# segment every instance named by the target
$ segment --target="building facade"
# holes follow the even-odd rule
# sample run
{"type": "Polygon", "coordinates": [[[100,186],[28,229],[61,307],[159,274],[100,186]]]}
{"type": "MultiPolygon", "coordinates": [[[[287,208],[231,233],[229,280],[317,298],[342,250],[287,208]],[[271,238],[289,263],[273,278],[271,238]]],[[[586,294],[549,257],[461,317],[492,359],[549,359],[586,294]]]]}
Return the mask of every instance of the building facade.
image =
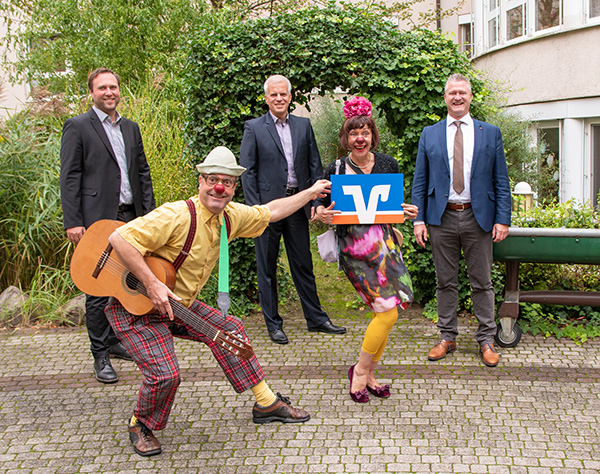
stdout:
{"type": "Polygon", "coordinates": [[[545,154],[550,165],[555,166],[560,202],[573,198],[581,202],[593,202],[597,207],[600,188],[600,80],[600,64],[598,48],[600,44],[600,0],[472,0],[470,5],[472,20],[472,58],[475,68],[481,70],[493,81],[505,88],[503,95],[507,101],[507,107],[535,123],[535,135],[546,142],[545,154]]]}

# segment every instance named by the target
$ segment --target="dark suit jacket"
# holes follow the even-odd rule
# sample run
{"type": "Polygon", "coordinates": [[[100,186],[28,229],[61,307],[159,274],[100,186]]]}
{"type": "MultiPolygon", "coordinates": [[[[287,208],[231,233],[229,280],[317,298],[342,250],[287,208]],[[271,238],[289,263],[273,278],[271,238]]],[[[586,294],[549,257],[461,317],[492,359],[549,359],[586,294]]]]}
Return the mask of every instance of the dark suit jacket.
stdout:
{"type": "MultiPolygon", "coordinates": [[[[285,197],[287,183],[288,167],[280,139],[271,116],[268,112],[263,116],[247,121],[244,126],[244,132],[240,152],[240,164],[248,169],[242,176],[242,182],[245,199],[248,205],[264,204],[276,199],[285,197]]],[[[308,189],[314,182],[322,177],[322,165],[312,127],[308,119],[289,114],[289,122],[292,140],[295,173],[297,177],[299,190],[308,189]]],[[[310,214],[310,205],[306,205],[305,209],[308,217],[310,214]]]]}
{"type": "MultiPolygon", "coordinates": [[[[86,113],[69,119],[64,123],[61,144],[61,164],[60,183],[64,225],[65,229],[78,226],[88,227],[99,219],[117,219],[120,187],[120,170],[110,142],[95,111],[91,109],[86,113]]],[[[155,207],[150,171],[145,155],[139,127],[135,122],[122,118],[121,125],[127,160],[129,178],[133,194],[133,202],[137,216],[144,215],[155,207]]]]}
{"type": "MultiPolygon", "coordinates": [[[[471,201],[473,212],[478,223],[484,231],[489,232],[496,223],[510,225],[511,213],[511,193],[501,134],[498,127],[474,119],[474,148],[470,183],[471,201]]],[[[416,220],[433,225],[440,225],[442,216],[447,206],[450,187],[450,172],[446,133],[446,119],[425,128],[420,137],[412,194],[412,203],[418,206],[419,212],[416,220]]]]}

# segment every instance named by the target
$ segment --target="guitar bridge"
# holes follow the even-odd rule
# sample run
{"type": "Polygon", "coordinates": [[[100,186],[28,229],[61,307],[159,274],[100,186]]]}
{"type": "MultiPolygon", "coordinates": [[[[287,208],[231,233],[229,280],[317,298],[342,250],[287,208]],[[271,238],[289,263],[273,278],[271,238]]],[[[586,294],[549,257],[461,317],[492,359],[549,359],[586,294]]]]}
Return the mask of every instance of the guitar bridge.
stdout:
{"type": "Polygon", "coordinates": [[[99,275],[107,261],[113,248],[111,244],[109,243],[106,248],[101,254],[94,271],[92,274],[93,278],[97,279],[99,275]]]}

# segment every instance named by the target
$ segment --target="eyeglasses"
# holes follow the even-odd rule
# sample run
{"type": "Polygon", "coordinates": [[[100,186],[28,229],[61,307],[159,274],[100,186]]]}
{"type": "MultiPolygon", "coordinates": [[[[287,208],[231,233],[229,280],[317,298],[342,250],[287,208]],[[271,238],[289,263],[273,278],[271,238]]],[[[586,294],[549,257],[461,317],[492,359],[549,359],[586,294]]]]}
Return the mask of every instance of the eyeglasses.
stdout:
{"type": "Polygon", "coordinates": [[[208,185],[212,187],[219,183],[221,183],[227,188],[231,189],[235,187],[237,180],[233,178],[221,178],[215,175],[202,175],[208,185]]]}

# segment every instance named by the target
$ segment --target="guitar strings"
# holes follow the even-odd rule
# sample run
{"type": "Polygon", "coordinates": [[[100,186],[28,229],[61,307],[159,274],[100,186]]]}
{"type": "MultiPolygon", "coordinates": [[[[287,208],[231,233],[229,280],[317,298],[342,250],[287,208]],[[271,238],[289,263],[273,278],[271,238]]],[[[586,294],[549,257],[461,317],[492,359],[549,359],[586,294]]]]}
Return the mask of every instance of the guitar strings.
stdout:
{"type": "MultiPolygon", "coordinates": [[[[134,288],[142,295],[149,299],[146,289],[136,276],[121,262],[113,258],[108,255],[105,259],[101,271],[105,270],[116,276],[122,275],[126,271],[128,272],[125,278],[129,288],[133,288],[128,284],[133,283],[133,278],[138,283],[134,288]]],[[[215,336],[219,333],[225,338],[221,346],[225,348],[224,345],[229,346],[229,350],[239,356],[242,351],[246,352],[248,350],[245,346],[239,347],[235,343],[247,344],[247,342],[241,340],[232,335],[230,338],[226,332],[216,329],[206,322],[205,335],[214,340],[215,336]]],[[[174,313],[186,323],[186,318],[191,311],[181,303],[169,297],[169,302],[174,313]]]]}

